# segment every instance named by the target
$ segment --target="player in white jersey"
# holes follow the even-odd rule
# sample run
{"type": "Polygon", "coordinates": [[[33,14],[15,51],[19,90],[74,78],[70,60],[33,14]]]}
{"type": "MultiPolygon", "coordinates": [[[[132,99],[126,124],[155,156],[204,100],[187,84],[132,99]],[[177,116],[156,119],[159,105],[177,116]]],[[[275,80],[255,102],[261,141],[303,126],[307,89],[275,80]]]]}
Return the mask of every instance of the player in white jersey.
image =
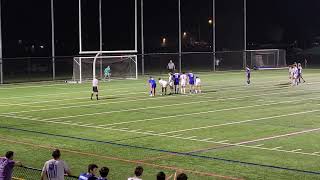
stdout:
{"type": "Polygon", "coordinates": [[[293,82],[292,81],[293,73],[293,66],[291,65],[290,64],[288,68],[289,74],[289,83],[293,82]]]}
{"type": "Polygon", "coordinates": [[[159,83],[162,89],[162,94],[160,95],[166,95],[167,94],[167,90],[168,82],[164,80],[161,79],[163,78],[159,78],[159,83]]]}
{"type": "Polygon", "coordinates": [[[92,100],[94,94],[96,94],[96,99],[99,100],[98,95],[98,86],[99,82],[97,78],[95,76],[92,81],[92,87],[91,100],[92,100]]]}
{"type": "Polygon", "coordinates": [[[181,87],[181,94],[186,94],[186,90],[187,80],[188,78],[186,74],[185,73],[184,71],[180,77],[181,87]]]}
{"type": "Polygon", "coordinates": [[[296,65],[297,64],[294,64],[292,70],[292,83],[293,87],[294,85],[298,85],[298,69],[296,65]]]}
{"type": "Polygon", "coordinates": [[[139,166],[137,167],[136,168],[134,172],[135,176],[133,177],[129,177],[128,180],[142,180],[141,176],[142,176],[144,168],[143,170],[143,167],[139,166]]]}
{"type": "Polygon", "coordinates": [[[196,77],[195,82],[195,92],[197,93],[201,93],[201,81],[199,77],[196,77]]]}
{"type": "Polygon", "coordinates": [[[301,83],[301,79],[303,80],[303,84],[305,82],[304,78],[302,76],[302,67],[300,63],[298,63],[298,82],[301,83]]]}
{"type": "Polygon", "coordinates": [[[173,92],[174,87],[174,83],[173,74],[172,73],[167,74],[169,75],[168,80],[168,84],[170,88],[170,96],[173,92]]]}

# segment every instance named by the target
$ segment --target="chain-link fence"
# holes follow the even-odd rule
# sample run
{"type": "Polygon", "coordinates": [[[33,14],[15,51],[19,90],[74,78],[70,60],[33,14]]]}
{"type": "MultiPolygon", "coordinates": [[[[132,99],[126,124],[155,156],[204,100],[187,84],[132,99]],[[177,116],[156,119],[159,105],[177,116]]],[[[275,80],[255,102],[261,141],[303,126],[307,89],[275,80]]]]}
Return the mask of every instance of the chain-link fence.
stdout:
{"type": "MultiPolygon", "coordinates": [[[[167,65],[170,60],[174,61],[176,71],[193,71],[195,72],[210,71],[242,70],[247,65],[253,68],[256,67],[266,67],[271,68],[286,67],[286,51],[284,50],[272,49],[274,50],[259,50],[237,51],[205,52],[182,52],[181,54],[177,53],[151,53],[142,55],[140,54],[137,55],[138,65],[138,74],[159,74],[167,73],[167,65]]],[[[69,56],[65,57],[41,57],[15,58],[3,59],[3,77],[4,83],[6,83],[40,81],[63,80],[71,80],[73,76],[74,56],[69,56]]],[[[91,55],[92,58],[95,55],[91,55]]]]}
{"type": "MultiPolygon", "coordinates": [[[[17,180],[37,180],[41,179],[41,171],[42,170],[29,167],[15,167],[13,172],[12,179],[17,180]]],[[[79,179],[75,176],[65,176],[65,180],[74,180],[79,179]]]]}

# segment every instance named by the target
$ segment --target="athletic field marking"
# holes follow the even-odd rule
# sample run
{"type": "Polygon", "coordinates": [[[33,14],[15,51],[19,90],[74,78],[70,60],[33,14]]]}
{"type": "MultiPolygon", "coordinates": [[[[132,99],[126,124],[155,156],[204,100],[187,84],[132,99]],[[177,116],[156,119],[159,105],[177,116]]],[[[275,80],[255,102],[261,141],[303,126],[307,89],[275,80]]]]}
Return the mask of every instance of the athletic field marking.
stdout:
{"type": "MultiPolygon", "coordinates": [[[[31,97],[32,98],[39,97],[56,96],[72,94],[74,95],[76,93],[87,93],[91,91],[77,91],[79,92],[62,93],[47,94],[33,95],[28,96],[14,97],[4,98],[0,98],[0,100],[16,99],[25,98],[31,97]]],[[[270,84],[265,82],[263,83],[257,83],[255,84],[260,84],[262,85],[258,85],[258,87],[263,86],[266,84],[270,84]]],[[[245,89],[245,86],[241,85],[237,85],[239,86],[234,86],[235,88],[244,87],[245,89]]],[[[306,83],[310,85],[312,84],[315,84],[320,83],[320,82],[316,82],[312,83],[306,83]]],[[[63,101],[69,100],[67,99],[63,99],[61,100],[58,101],[63,101]]],[[[269,81],[272,82],[280,82],[278,81],[269,81]]],[[[209,87],[217,87],[213,85],[211,86],[209,87]]],[[[226,87],[224,86],[217,86],[220,87],[226,87]]],[[[84,96],[83,99],[86,99],[84,96]]],[[[68,99],[70,100],[73,100],[74,98],[73,99],[68,99]]],[[[103,91],[105,90],[101,90],[99,91],[103,91]]],[[[109,91],[112,89],[107,90],[109,91]]],[[[257,85],[254,86],[257,87],[257,85]]],[[[232,87],[227,87],[230,88],[232,87]]],[[[78,99],[80,98],[75,98],[78,99]]],[[[141,93],[140,91],[139,93],[141,93]]],[[[54,101],[53,99],[52,101],[54,101]]],[[[55,100],[57,101],[59,100],[55,100]]]]}
{"type": "Polygon", "coordinates": [[[192,137],[187,137],[184,139],[193,139],[198,136],[190,136],[192,137]]]}
{"type": "MultiPolygon", "coordinates": [[[[226,126],[230,125],[246,123],[251,122],[259,121],[264,120],[277,118],[291,116],[310,113],[317,112],[319,112],[320,110],[312,110],[310,111],[306,111],[294,113],[287,114],[281,115],[272,116],[259,118],[252,119],[240,121],[236,121],[220,124],[213,125],[200,127],[187,129],[178,130],[162,133],[159,134],[168,134],[184,132],[189,131],[199,130],[216,127],[226,126]]],[[[275,103],[271,103],[271,105],[273,104],[275,103]]]]}
{"type": "MultiPolygon", "coordinates": [[[[76,98],[52,100],[42,101],[34,102],[20,103],[8,104],[7,102],[6,106],[11,105],[13,106],[18,105],[36,104],[43,103],[58,102],[63,101],[84,99],[88,99],[89,96],[85,96],[87,97],[76,98]]],[[[122,94],[114,94],[102,96],[99,96],[103,98],[106,97],[112,97],[122,95],[128,95],[141,94],[145,94],[148,92],[142,91],[144,92],[138,91],[140,92],[134,92],[122,94]]],[[[217,90],[227,89],[227,90],[231,89],[235,89],[235,91],[240,91],[238,92],[247,91],[247,89],[239,90],[237,89],[240,87],[236,87],[234,88],[222,86],[222,87],[224,87],[217,90]]],[[[60,105],[72,104],[87,103],[88,103],[86,100],[85,102],[82,102],[66,103],[60,105]]],[[[257,88],[260,89],[270,89],[270,87],[265,87],[264,85],[260,85],[264,88],[257,88]]],[[[46,94],[48,95],[41,95],[44,96],[50,96],[50,94],[46,94]]],[[[56,94],[59,95],[64,94],[66,93],[62,93],[60,94],[56,94]]],[[[41,107],[49,107],[45,105],[41,107]]],[[[82,91],[85,92],[89,92],[87,91],[82,91]]],[[[53,105],[56,106],[60,106],[58,105],[53,105]]],[[[213,86],[209,86],[207,87],[211,87],[213,86]]],[[[280,89],[282,88],[278,88],[276,89],[280,89]]],[[[30,96],[33,97],[35,96],[30,96]]],[[[258,87],[260,87],[259,85],[258,87]]],[[[101,91],[103,91],[102,89],[101,91]]],[[[126,96],[125,98],[127,98],[126,96]]]]}
{"type": "MultiPolygon", "coordinates": [[[[213,141],[206,141],[194,139],[187,139],[183,137],[177,137],[169,135],[152,133],[144,132],[137,132],[128,130],[109,128],[100,127],[96,126],[92,126],[76,125],[76,126],[80,127],[84,127],[97,129],[110,130],[128,133],[132,133],[139,134],[154,136],[171,138],[178,139],[194,141],[199,142],[205,142],[224,145],[241,147],[255,149],[263,150],[280,152],[297,154],[315,156],[320,157],[320,155],[311,153],[299,152],[300,151],[294,152],[286,150],[277,149],[273,150],[272,148],[267,148],[255,146],[245,145],[246,144],[254,142],[257,142],[258,140],[246,141],[247,142],[233,143],[220,143],[213,141]]],[[[56,124],[62,124],[72,126],[76,124],[73,124],[62,122],[56,122],[52,121],[36,120],[30,119],[23,117],[8,116],[0,115],[1,116],[9,118],[13,118],[27,120],[34,121],[51,123],[56,124]]],[[[296,132],[296,134],[298,133],[302,134],[303,133],[312,132],[320,130],[320,127],[316,129],[306,130],[302,132],[296,132]]],[[[260,141],[269,139],[273,139],[277,136],[272,136],[274,137],[263,138],[259,139],[259,140],[260,141]]],[[[278,138],[278,137],[282,136],[282,137],[287,136],[289,135],[282,135],[276,137],[278,138]]],[[[316,110],[319,111],[320,111],[320,110],[316,110]]],[[[295,133],[290,133],[293,134],[295,133]]]]}
{"type": "Polygon", "coordinates": [[[264,146],[264,144],[263,144],[259,144],[254,146],[259,147],[264,146]]]}
{"type": "MultiPolygon", "coordinates": [[[[267,140],[271,140],[284,137],[288,137],[298,135],[303,134],[320,130],[320,128],[315,128],[317,129],[312,129],[306,130],[290,133],[274,136],[269,137],[261,138],[255,140],[245,141],[237,143],[235,144],[240,145],[254,143],[267,140]]],[[[206,152],[208,152],[212,150],[215,150],[220,147],[213,146],[215,147],[208,147],[204,149],[197,149],[192,151],[186,152],[189,153],[206,152]]],[[[149,158],[142,161],[150,160],[161,159],[169,157],[174,155],[167,155],[163,156],[159,156],[154,158],[149,158]]],[[[273,148],[269,148],[272,150],[276,150],[282,148],[282,146],[278,146],[278,147],[273,148]]],[[[252,145],[252,146],[259,147],[263,146],[265,144],[260,144],[256,145],[252,145]]],[[[233,147],[230,145],[223,145],[222,148],[225,147],[233,147]]],[[[224,142],[219,141],[218,143],[220,144],[224,142]]],[[[315,152],[311,154],[316,154],[315,152]]],[[[199,140],[202,141],[204,140],[199,140]]]]}
{"type": "Polygon", "coordinates": [[[241,144],[256,143],[256,142],[268,140],[275,139],[279,138],[292,136],[297,135],[313,132],[318,131],[320,130],[320,128],[317,128],[313,129],[306,130],[290,133],[289,133],[281,135],[274,136],[263,138],[258,139],[249,141],[245,141],[240,143],[241,144]]]}
{"type": "Polygon", "coordinates": [[[277,149],[281,149],[282,147],[283,146],[279,146],[271,149],[273,149],[273,150],[277,149]]]}
{"type": "MultiPolygon", "coordinates": [[[[241,98],[228,98],[222,99],[224,98],[211,100],[201,101],[196,101],[184,103],[176,104],[164,105],[139,108],[120,110],[111,111],[105,112],[100,112],[96,113],[75,115],[71,116],[59,117],[44,119],[45,120],[60,120],[70,118],[88,116],[106,114],[135,111],[140,110],[159,108],[164,107],[176,106],[179,105],[194,104],[212,102],[218,101],[231,100],[242,99],[248,97],[256,96],[258,95],[254,95],[250,96],[246,96],[241,98]]],[[[232,108],[223,109],[217,110],[212,111],[200,112],[185,114],[181,114],[179,115],[162,117],[147,119],[131,121],[109,124],[110,126],[114,125],[125,124],[135,122],[149,121],[174,117],[184,116],[189,115],[204,114],[208,113],[217,112],[228,110],[242,109],[244,107],[245,108],[248,106],[241,106],[243,107],[232,108]]],[[[318,99],[316,98],[308,98],[310,99],[305,99],[289,101],[285,101],[273,103],[257,105],[249,106],[247,107],[257,107],[265,105],[274,105],[289,102],[296,102],[313,99],[311,100],[318,99]]],[[[264,95],[279,94],[283,94],[281,93],[270,93],[268,94],[259,94],[258,96],[264,95]]],[[[9,113],[1,113],[4,114],[14,114],[11,112],[9,113]]]]}
{"type": "Polygon", "coordinates": [[[290,151],[292,152],[297,152],[303,150],[301,149],[296,149],[294,150],[290,151]]]}
{"type": "Polygon", "coordinates": [[[230,141],[228,140],[221,140],[223,141],[218,141],[218,143],[222,143],[230,141]]]}
{"type": "MultiPolygon", "coordinates": [[[[165,105],[154,106],[137,108],[120,110],[110,111],[104,112],[90,113],[75,115],[58,117],[43,119],[45,121],[60,120],[72,118],[89,116],[100,115],[116,113],[128,112],[132,112],[140,110],[154,109],[166,107],[170,107],[180,105],[186,105],[204,103],[218,101],[222,101],[226,99],[214,99],[216,100],[197,101],[182,103],[173,104],[165,105]]],[[[286,103],[300,102],[302,101],[309,100],[320,99],[320,98],[305,98],[305,99],[286,101],[282,101],[274,103],[262,104],[253,105],[249,106],[244,106],[229,108],[211,111],[207,111],[207,113],[212,112],[216,112],[225,111],[242,109],[246,108],[259,107],[263,106],[276,105],[286,103]]],[[[203,113],[205,112],[201,112],[199,113],[203,113]]]]}
{"type": "MultiPolygon", "coordinates": [[[[118,161],[133,164],[139,164],[149,166],[154,168],[158,168],[182,172],[188,172],[192,174],[197,174],[201,176],[218,177],[218,178],[234,180],[243,180],[241,179],[229,176],[225,176],[213,173],[196,171],[187,169],[182,169],[178,167],[171,166],[167,166],[150,163],[142,162],[135,160],[131,160],[120,158],[113,156],[108,156],[90,153],[72,150],[58,148],[62,151],[74,154],[82,155],[87,156],[91,156],[104,159],[118,161]]],[[[41,148],[46,149],[54,149],[54,147],[50,146],[40,145],[34,144],[27,142],[12,140],[1,138],[0,138],[3,142],[4,141],[15,144],[21,144],[33,147],[41,148]]]]}

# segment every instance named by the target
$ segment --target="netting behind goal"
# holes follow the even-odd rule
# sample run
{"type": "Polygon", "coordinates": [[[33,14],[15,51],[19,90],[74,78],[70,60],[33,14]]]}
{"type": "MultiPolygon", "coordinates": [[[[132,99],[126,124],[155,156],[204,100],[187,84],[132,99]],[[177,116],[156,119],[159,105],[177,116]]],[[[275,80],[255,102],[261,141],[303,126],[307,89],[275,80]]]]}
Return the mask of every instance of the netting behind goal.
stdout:
{"type": "Polygon", "coordinates": [[[250,50],[246,51],[246,56],[247,62],[246,60],[246,65],[248,65],[257,69],[269,69],[282,68],[287,66],[286,63],[286,54],[284,50],[276,49],[267,49],[263,50],[250,50]]]}
{"type": "MultiPolygon", "coordinates": [[[[104,70],[110,65],[110,79],[137,79],[137,55],[127,55],[125,56],[98,56],[96,62],[95,68],[96,74],[97,79],[105,79],[105,75],[104,70]]],[[[75,57],[73,63],[73,81],[81,83],[88,80],[92,80],[93,76],[93,64],[95,57],[75,57]]]]}

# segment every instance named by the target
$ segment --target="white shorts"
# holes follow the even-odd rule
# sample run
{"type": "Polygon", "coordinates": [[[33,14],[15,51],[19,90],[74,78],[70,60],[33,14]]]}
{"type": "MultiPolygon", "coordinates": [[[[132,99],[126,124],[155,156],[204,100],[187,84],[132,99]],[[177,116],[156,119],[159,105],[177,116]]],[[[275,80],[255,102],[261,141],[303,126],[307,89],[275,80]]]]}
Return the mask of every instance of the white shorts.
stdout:
{"type": "Polygon", "coordinates": [[[184,87],[186,86],[187,82],[185,81],[181,81],[181,86],[184,87]]]}
{"type": "Polygon", "coordinates": [[[199,86],[201,85],[201,82],[195,82],[197,83],[194,85],[199,86]]]}
{"type": "Polygon", "coordinates": [[[174,83],[175,82],[171,81],[169,82],[169,86],[173,87],[174,83]]]}

